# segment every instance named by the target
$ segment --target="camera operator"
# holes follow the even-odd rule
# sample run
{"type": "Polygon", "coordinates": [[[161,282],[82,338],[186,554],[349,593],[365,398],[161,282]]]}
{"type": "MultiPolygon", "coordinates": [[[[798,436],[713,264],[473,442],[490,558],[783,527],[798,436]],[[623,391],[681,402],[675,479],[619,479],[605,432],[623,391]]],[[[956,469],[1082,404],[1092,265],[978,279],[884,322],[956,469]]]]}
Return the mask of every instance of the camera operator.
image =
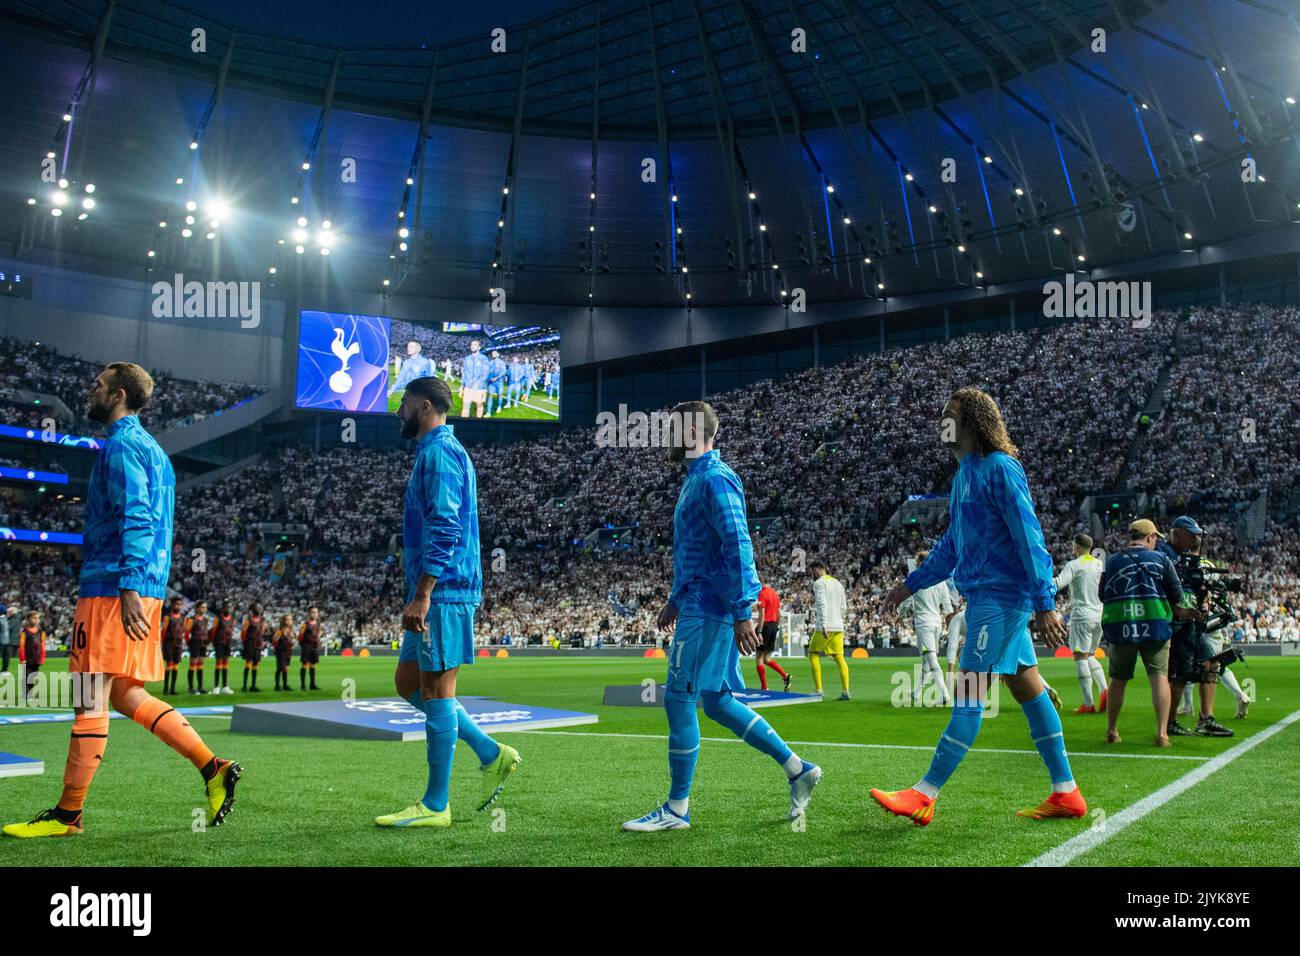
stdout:
{"type": "Polygon", "coordinates": [[[1169,679],[1171,700],[1178,702],[1187,684],[1199,684],[1201,713],[1194,732],[1183,727],[1172,712],[1167,726],[1169,736],[1189,736],[1193,735],[1231,737],[1235,733],[1214,718],[1214,700],[1217,681],[1217,666],[1209,660],[1215,655],[1215,649],[1207,637],[1203,625],[1205,616],[1198,608],[1200,597],[1190,586],[1189,563],[1198,568],[1203,531],[1193,518],[1184,514],[1174,519],[1168,539],[1159,541],[1155,549],[1168,555],[1174,563],[1184,590],[1181,606],[1195,613],[1174,622],[1169,654],[1169,679]]]}

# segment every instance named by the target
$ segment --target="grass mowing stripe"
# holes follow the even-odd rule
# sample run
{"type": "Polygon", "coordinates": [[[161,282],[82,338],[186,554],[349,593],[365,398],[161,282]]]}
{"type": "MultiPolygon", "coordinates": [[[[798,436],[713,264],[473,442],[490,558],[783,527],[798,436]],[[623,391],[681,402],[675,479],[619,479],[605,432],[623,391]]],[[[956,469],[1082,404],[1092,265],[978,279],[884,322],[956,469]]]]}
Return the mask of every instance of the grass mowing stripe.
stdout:
{"type": "MultiPolygon", "coordinates": [[[[809,746],[865,749],[933,751],[933,745],[915,745],[787,740],[789,746],[809,746]]],[[[1213,758],[1201,756],[1153,754],[1138,754],[1098,752],[1070,752],[1069,757],[1099,757],[1106,758],[1187,761],[1207,761],[1213,758]]],[[[668,740],[664,735],[600,732],[553,731],[544,729],[512,731],[519,733],[531,733],[586,737],[613,737],[658,740],[668,740]]],[[[1038,755],[1038,750],[999,748],[973,748],[968,753],[1027,755],[1038,755]]],[[[737,737],[720,738],[710,737],[700,737],[703,742],[744,743],[737,737]]]]}
{"type": "Polygon", "coordinates": [[[1107,819],[1105,826],[1086,831],[1026,863],[1025,866],[1063,866],[1109,839],[1130,824],[1150,814],[1258,745],[1300,720],[1300,711],[1296,711],[1256,734],[1244,740],[1181,777],[1107,819]]]}

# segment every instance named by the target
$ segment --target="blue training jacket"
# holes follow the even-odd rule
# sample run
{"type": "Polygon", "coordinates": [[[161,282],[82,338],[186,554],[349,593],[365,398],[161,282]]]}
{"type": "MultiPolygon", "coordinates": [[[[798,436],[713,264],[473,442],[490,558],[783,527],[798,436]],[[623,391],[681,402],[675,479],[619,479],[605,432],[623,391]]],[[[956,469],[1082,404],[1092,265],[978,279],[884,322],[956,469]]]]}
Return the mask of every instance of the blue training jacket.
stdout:
{"type": "Polygon", "coordinates": [[[673,552],[674,584],[669,602],[678,608],[681,616],[700,616],[734,623],[751,617],[751,610],[761,588],[754,564],[752,544],[748,530],[744,490],[739,478],[714,450],[690,461],[687,477],[681,489],[675,511],[673,552]]]}
{"type": "Polygon", "coordinates": [[[404,499],[403,556],[408,588],[407,601],[414,597],[419,576],[427,573],[438,579],[431,596],[432,603],[481,603],[482,589],[476,476],[473,464],[464,448],[447,426],[441,425],[426,434],[417,445],[415,461],[404,499]]]}
{"type": "Polygon", "coordinates": [[[949,527],[927,559],[905,579],[912,593],[939,583],[951,575],[959,592],[969,603],[989,603],[1012,609],[1041,611],[1055,609],[1055,591],[1052,560],[1047,550],[1022,466],[1015,458],[1000,451],[988,455],[968,454],[962,461],[951,485],[949,527]]]}
{"type": "Polygon", "coordinates": [[[164,599],[171,563],[175,485],[174,471],[166,454],[134,415],[126,415],[112,424],[94,462],[86,495],[82,566],[79,581],[80,597],[119,597],[119,590],[134,590],[142,597],[164,599]]]}

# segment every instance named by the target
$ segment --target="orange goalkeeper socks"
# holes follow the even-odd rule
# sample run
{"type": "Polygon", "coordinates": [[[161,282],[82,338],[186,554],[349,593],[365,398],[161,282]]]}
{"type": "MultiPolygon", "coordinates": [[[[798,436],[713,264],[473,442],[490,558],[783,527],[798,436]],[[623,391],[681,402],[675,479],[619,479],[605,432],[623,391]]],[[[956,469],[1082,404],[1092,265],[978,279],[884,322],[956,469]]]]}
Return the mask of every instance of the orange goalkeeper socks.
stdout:
{"type": "Polygon", "coordinates": [[[89,787],[106,749],[109,717],[106,713],[93,714],[83,713],[75,716],[70,741],[64,779],[64,787],[58,805],[59,809],[67,811],[79,811],[83,808],[89,787]]]}
{"type": "Polygon", "coordinates": [[[137,707],[133,715],[134,720],[192,763],[200,771],[210,763],[214,755],[183,716],[166,703],[151,696],[137,707]]]}

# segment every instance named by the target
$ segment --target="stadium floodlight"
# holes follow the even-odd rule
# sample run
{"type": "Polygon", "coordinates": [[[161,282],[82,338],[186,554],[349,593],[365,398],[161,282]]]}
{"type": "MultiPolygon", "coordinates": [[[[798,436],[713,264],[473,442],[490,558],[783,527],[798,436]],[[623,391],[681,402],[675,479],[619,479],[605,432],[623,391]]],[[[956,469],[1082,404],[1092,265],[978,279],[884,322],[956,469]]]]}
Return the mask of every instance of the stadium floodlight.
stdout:
{"type": "Polygon", "coordinates": [[[966,251],[966,247],[962,244],[958,244],[957,251],[963,253],[966,251]]]}
{"type": "Polygon", "coordinates": [[[273,266],[268,269],[268,273],[272,275],[277,274],[277,268],[273,266]]]}
{"type": "MultiPolygon", "coordinates": [[[[398,218],[401,219],[405,218],[406,214],[405,209],[400,209],[398,213],[398,218]]],[[[503,225],[503,223],[499,223],[499,225],[503,225]]]]}
{"type": "Polygon", "coordinates": [[[980,279],[983,279],[984,275],[982,271],[976,271],[975,276],[980,279]]]}
{"type": "Polygon", "coordinates": [[[216,234],[212,231],[209,231],[205,237],[208,240],[213,240],[216,234]]]}
{"type": "Polygon", "coordinates": [[[295,205],[299,203],[299,196],[292,196],[290,202],[295,205]]]}
{"type": "Polygon", "coordinates": [[[322,229],[316,236],[317,244],[321,247],[326,249],[333,246],[335,239],[334,234],[326,230],[322,229]]]}
{"type": "Polygon", "coordinates": [[[1204,141],[1204,136],[1198,132],[1193,134],[1193,139],[1195,142],[1200,143],[1204,141]]]}
{"type": "Polygon", "coordinates": [[[1053,227],[1053,234],[1059,236],[1061,235],[1061,230],[1057,227],[1053,227]]]}
{"type": "Polygon", "coordinates": [[[409,228],[403,227],[398,230],[398,236],[404,239],[409,237],[409,228]]]}
{"type": "Polygon", "coordinates": [[[192,212],[196,211],[197,207],[197,203],[193,200],[186,201],[185,207],[187,211],[192,212]]]}
{"type": "Polygon", "coordinates": [[[68,196],[63,190],[57,190],[52,195],[51,200],[53,205],[57,207],[62,207],[68,203],[68,196]]]}
{"type": "Polygon", "coordinates": [[[756,200],[757,197],[755,192],[751,191],[748,193],[748,197],[751,201],[756,200]]]}
{"type": "Polygon", "coordinates": [[[93,194],[96,188],[94,182],[90,183],[86,183],[84,187],[84,191],[88,194],[93,194]]]}
{"type": "Polygon", "coordinates": [[[155,258],[156,254],[155,250],[149,249],[146,255],[150,258],[155,258]]]}
{"type": "Polygon", "coordinates": [[[1185,240],[1191,240],[1193,237],[1189,231],[1185,231],[1183,235],[1185,240]]]}
{"type": "Polygon", "coordinates": [[[300,255],[304,254],[305,248],[303,245],[299,244],[295,246],[295,252],[300,255]]]}
{"type": "Polygon", "coordinates": [[[330,230],[332,227],[332,221],[328,219],[324,219],[321,224],[321,228],[325,230],[330,230]]]}
{"type": "Polygon", "coordinates": [[[62,211],[59,207],[55,207],[51,209],[51,215],[57,218],[62,215],[62,211]]]}
{"type": "Polygon", "coordinates": [[[190,150],[198,150],[199,145],[197,141],[192,141],[189,145],[190,150]]]}
{"type": "Polygon", "coordinates": [[[305,242],[307,238],[307,234],[306,230],[302,228],[293,230],[292,237],[296,242],[305,242]]]}
{"type": "Polygon", "coordinates": [[[384,278],[382,285],[386,287],[390,285],[390,281],[388,278],[384,278]]]}
{"type": "Polygon", "coordinates": [[[209,224],[211,228],[215,229],[219,227],[220,222],[217,218],[211,219],[209,224]]]}
{"type": "Polygon", "coordinates": [[[938,210],[936,205],[930,204],[928,207],[928,211],[932,214],[937,213],[938,210]]]}
{"type": "Polygon", "coordinates": [[[186,228],[182,230],[181,234],[183,238],[190,238],[192,235],[192,229],[186,228]]]}
{"type": "Polygon", "coordinates": [[[78,215],[78,221],[85,221],[88,217],[88,212],[83,212],[78,215]]]}
{"type": "Polygon", "coordinates": [[[399,250],[402,252],[406,252],[408,249],[408,245],[405,241],[399,244],[399,250]]]}
{"type": "Polygon", "coordinates": [[[1296,105],[1296,101],[1295,97],[1291,96],[1286,96],[1285,100],[1288,105],[1296,105]]]}
{"type": "Polygon", "coordinates": [[[37,201],[34,197],[29,197],[27,201],[27,205],[35,205],[37,201]]]}
{"type": "Polygon", "coordinates": [[[302,169],[307,172],[311,167],[310,162],[304,161],[302,164],[302,169]]]}
{"type": "Polygon", "coordinates": [[[864,258],[864,264],[871,264],[872,260],[870,256],[864,258]]]}
{"type": "Polygon", "coordinates": [[[992,164],[993,160],[991,156],[986,155],[983,157],[985,164],[992,164]]]}
{"type": "Polygon", "coordinates": [[[678,198],[677,194],[674,193],[671,197],[671,201],[674,203],[678,202],[678,198]]]}
{"type": "Polygon", "coordinates": [[[68,189],[69,183],[66,178],[60,178],[58,181],[58,185],[59,189],[64,190],[68,189]]]}
{"type": "Polygon", "coordinates": [[[878,282],[877,286],[878,290],[884,290],[885,286],[884,286],[883,282],[878,282]]]}
{"type": "Polygon", "coordinates": [[[1077,258],[1077,261],[1082,262],[1086,261],[1085,260],[1085,256],[1082,254],[1078,254],[1076,258],[1077,258]]]}
{"type": "Polygon", "coordinates": [[[186,224],[191,226],[195,224],[196,221],[194,215],[186,215],[185,220],[186,224]]]}
{"type": "Polygon", "coordinates": [[[50,159],[54,159],[56,154],[52,151],[48,151],[50,152],[47,152],[46,157],[50,159]]]}
{"type": "Polygon", "coordinates": [[[330,253],[330,249],[327,247],[322,247],[320,250],[320,254],[323,256],[328,256],[330,253]]]}
{"type": "Polygon", "coordinates": [[[908,182],[914,181],[913,175],[909,172],[905,172],[904,178],[908,182]]]}
{"type": "Polygon", "coordinates": [[[95,206],[95,200],[88,196],[82,199],[82,204],[84,210],[92,210],[95,206]]]}
{"type": "MultiPolygon", "coordinates": [[[[765,223],[760,223],[760,224],[759,228],[761,232],[765,232],[767,228],[765,223]]],[[[679,230],[679,234],[680,232],[680,227],[679,230]]]]}
{"type": "Polygon", "coordinates": [[[73,117],[70,113],[65,112],[62,117],[62,121],[65,123],[71,122],[73,117]]]}
{"type": "Polygon", "coordinates": [[[596,198],[596,193],[592,191],[589,195],[590,200],[595,200],[596,198]]]}
{"type": "Polygon", "coordinates": [[[828,183],[826,186],[826,192],[833,194],[835,190],[833,185],[828,183]]]}
{"type": "Polygon", "coordinates": [[[843,223],[846,225],[851,225],[851,221],[850,217],[846,216],[843,219],[843,223]]]}
{"type": "Polygon", "coordinates": [[[504,221],[502,220],[498,220],[497,225],[498,228],[503,228],[504,226],[504,221]]]}
{"type": "Polygon", "coordinates": [[[207,204],[207,210],[213,218],[222,219],[228,218],[230,213],[230,205],[224,198],[218,197],[210,198],[207,204]]]}
{"type": "Polygon", "coordinates": [[[301,217],[301,216],[297,218],[296,223],[298,227],[306,227],[308,223],[307,217],[301,217]]]}
{"type": "Polygon", "coordinates": [[[1020,186],[1016,186],[1014,190],[1016,196],[1024,196],[1024,191],[1020,186]]]}
{"type": "Polygon", "coordinates": [[[184,177],[178,177],[175,181],[176,186],[177,185],[183,185],[184,181],[184,177]]]}

